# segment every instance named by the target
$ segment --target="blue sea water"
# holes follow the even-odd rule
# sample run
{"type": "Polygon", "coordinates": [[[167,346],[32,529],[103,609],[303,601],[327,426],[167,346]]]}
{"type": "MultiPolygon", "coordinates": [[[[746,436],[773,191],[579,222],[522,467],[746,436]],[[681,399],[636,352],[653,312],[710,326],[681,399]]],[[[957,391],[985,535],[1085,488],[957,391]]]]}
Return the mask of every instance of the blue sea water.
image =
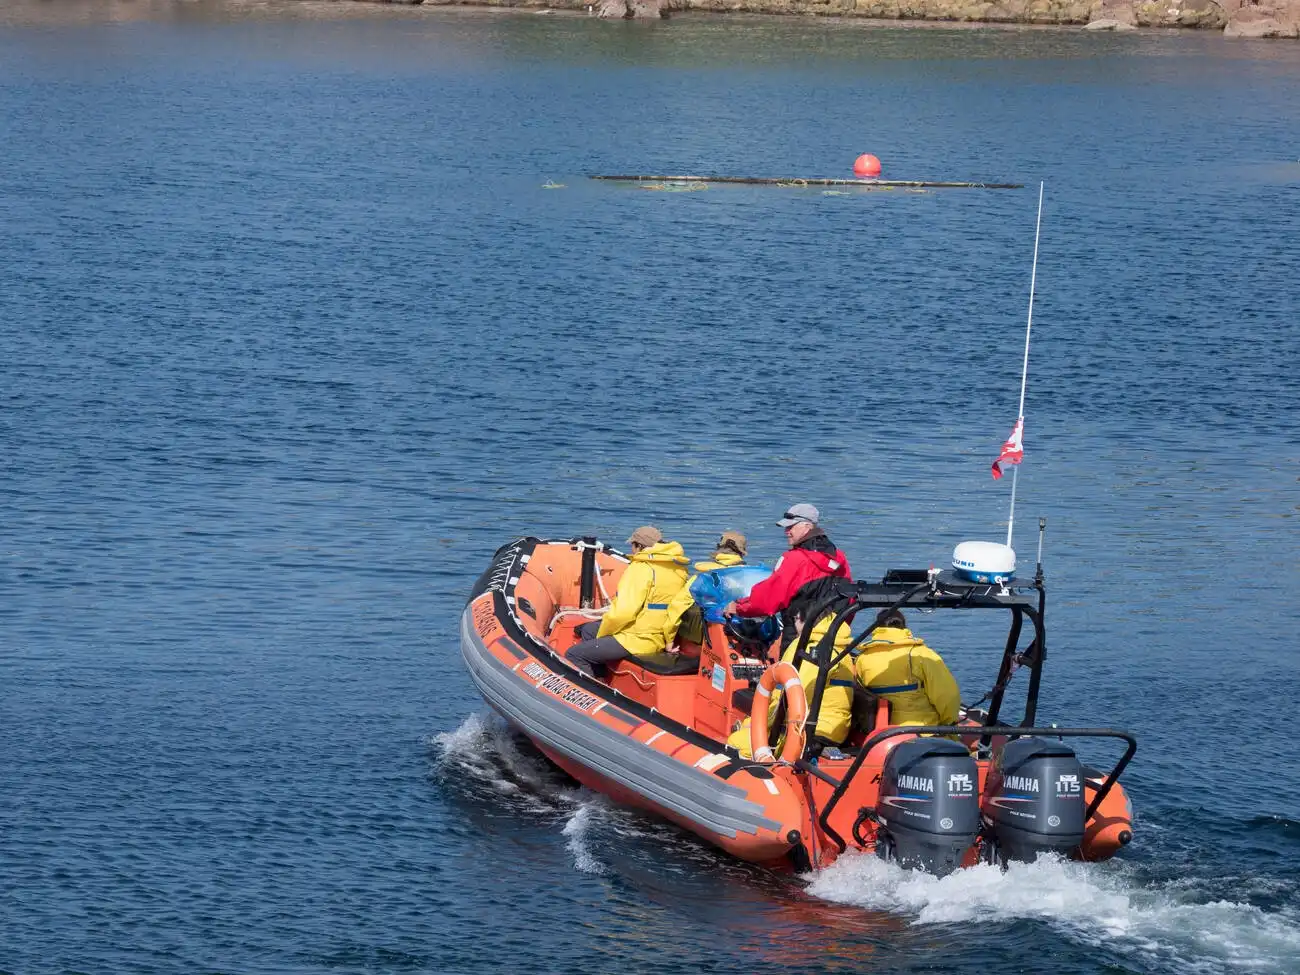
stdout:
{"type": "MultiPolygon", "coordinates": [[[[0,970],[7,972],[824,972],[1289,973],[1300,967],[1300,772],[1293,718],[1300,678],[1300,331],[1300,60],[1293,45],[1174,33],[1103,36],[1052,30],[893,29],[813,20],[679,17],[660,24],[418,10],[158,5],[130,9],[143,20],[0,25],[0,364],[0,970]],[[946,561],[955,541],[1005,533],[1008,491],[987,469],[1016,416],[1039,180],[1046,186],[1015,541],[1030,562],[1045,516],[1050,646],[1040,719],[1134,730],[1142,746],[1125,780],[1137,810],[1136,840],[1116,861],[1092,867],[1055,863],[931,879],[856,858],[799,884],[739,865],[683,833],[576,789],[484,710],[460,663],[456,626],[466,593],[496,547],[519,534],[623,536],[651,521],[702,556],[720,528],[740,528],[769,562],[782,548],[773,520],[794,500],[814,501],[860,577],[946,561]],[[875,151],[891,178],[1024,182],[1023,191],[870,192],[726,186],[679,194],[589,182],[588,172],[845,175],[859,152],[875,151]]],[[[946,656],[971,700],[992,684],[999,636],[990,625],[925,618],[912,621],[946,656]]]]}

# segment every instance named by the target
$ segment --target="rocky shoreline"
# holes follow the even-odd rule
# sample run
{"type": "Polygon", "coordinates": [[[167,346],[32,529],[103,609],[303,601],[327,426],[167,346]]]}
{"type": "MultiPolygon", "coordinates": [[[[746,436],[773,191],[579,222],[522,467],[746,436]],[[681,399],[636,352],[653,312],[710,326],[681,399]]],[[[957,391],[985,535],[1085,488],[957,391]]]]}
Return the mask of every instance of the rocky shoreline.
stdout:
{"type": "MultiPolygon", "coordinates": [[[[678,12],[739,13],[840,17],[898,21],[1076,26],[1084,29],[1121,31],[1142,28],[1187,28],[1223,31],[1224,36],[1242,38],[1300,38],[1300,0],[1078,0],[471,0],[475,6],[578,11],[609,19],[656,19],[678,12]]],[[[464,0],[390,0],[394,2],[440,6],[464,5],[464,0]]]]}
{"type": "Polygon", "coordinates": [[[1218,31],[1231,38],[1300,38],[1300,0],[0,0],[0,26],[69,24],[143,20],[174,17],[237,16],[365,17],[367,8],[427,6],[487,13],[514,10],[538,13],[559,12],[613,19],[659,19],[680,12],[828,17],[929,27],[994,25],[1074,28],[1096,31],[1124,31],[1142,28],[1176,28],[1218,31]]]}

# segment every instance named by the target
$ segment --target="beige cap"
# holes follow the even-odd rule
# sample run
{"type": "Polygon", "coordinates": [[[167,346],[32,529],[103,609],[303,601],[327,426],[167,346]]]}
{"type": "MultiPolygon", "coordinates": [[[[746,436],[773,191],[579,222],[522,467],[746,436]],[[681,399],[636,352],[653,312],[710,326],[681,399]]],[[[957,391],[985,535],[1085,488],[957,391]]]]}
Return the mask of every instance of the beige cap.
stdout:
{"type": "Polygon", "coordinates": [[[747,537],[740,532],[728,530],[723,532],[720,536],[716,546],[718,551],[729,550],[734,552],[743,558],[747,553],[747,537]]]}
{"type": "Polygon", "coordinates": [[[649,547],[662,541],[663,535],[659,529],[650,525],[646,525],[637,528],[627,540],[628,544],[638,543],[645,547],[649,547]]]}

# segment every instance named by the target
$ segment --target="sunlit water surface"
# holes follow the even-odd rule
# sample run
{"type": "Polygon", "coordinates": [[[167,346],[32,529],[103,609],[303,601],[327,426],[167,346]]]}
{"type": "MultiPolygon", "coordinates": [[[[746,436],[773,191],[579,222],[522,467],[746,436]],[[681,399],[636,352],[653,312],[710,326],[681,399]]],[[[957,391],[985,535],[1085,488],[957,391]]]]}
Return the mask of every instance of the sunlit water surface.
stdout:
{"type": "MultiPolygon", "coordinates": [[[[0,359],[4,365],[0,499],[0,969],[14,972],[713,971],[1284,973],[1300,970],[1300,771],[1291,733],[1298,678],[1300,311],[1300,62],[1293,46],[1178,34],[1103,36],[1037,30],[894,30],[807,21],[681,18],[657,25],[389,9],[339,20],[198,6],[147,6],[144,21],[0,27],[0,97],[7,128],[0,172],[0,359]],[[689,836],[579,790],[486,713],[460,663],[456,624],[467,590],[496,546],[519,534],[622,536],[650,520],[702,555],[720,528],[741,528],[768,561],[781,550],[773,520],[794,499],[817,502],[859,577],[946,560],[956,540],[1004,534],[1008,491],[987,468],[1016,415],[1038,180],[1047,181],[1016,543],[1028,562],[1044,515],[1051,643],[1040,718],[1134,730],[1142,746],[1126,780],[1139,816],[1134,845],[1105,866],[1052,863],[933,879],[856,858],[799,884],[734,863],[689,836]],[[589,183],[587,172],[844,175],[862,150],[882,156],[888,177],[1025,182],[1027,190],[913,193],[741,187],[673,194],[589,183]]],[[[915,618],[975,699],[993,682],[999,635],[989,624],[915,618]]]]}

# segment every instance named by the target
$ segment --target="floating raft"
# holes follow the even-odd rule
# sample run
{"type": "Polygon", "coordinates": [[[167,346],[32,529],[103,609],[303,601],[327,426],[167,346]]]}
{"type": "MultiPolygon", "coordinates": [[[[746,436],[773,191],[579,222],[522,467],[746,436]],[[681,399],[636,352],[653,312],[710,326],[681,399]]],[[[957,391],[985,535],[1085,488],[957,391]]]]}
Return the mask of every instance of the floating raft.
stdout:
{"type": "Polygon", "coordinates": [[[763,177],[677,175],[590,175],[590,179],[604,181],[629,182],[684,183],[715,183],[782,186],[789,187],[818,186],[853,186],[865,188],[958,188],[981,189],[1022,189],[1024,184],[906,180],[823,178],[763,177]]]}

